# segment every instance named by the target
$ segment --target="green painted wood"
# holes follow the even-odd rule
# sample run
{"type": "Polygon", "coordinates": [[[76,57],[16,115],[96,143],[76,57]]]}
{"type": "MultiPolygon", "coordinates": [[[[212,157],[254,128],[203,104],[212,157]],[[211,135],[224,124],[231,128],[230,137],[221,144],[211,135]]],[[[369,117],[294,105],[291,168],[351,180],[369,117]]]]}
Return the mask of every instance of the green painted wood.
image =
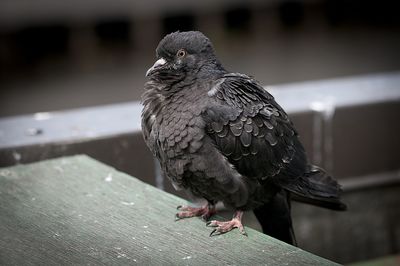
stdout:
{"type": "Polygon", "coordinates": [[[131,264],[152,265],[334,265],[334,263],[286,244],[246,227],[248,237],[243,236],[236,230],[220,236],[209,237],[211,228],[206,227],[204,222],[197,218],[186,219],[175,222],[174,217],[177,205],[185,203],[182,199],[157,189],[88,157],[82,155],[44,161],[27,165],[21,165],[0,169],[0,265],[52,265],[56,264],[125,265],[131,264]]]}

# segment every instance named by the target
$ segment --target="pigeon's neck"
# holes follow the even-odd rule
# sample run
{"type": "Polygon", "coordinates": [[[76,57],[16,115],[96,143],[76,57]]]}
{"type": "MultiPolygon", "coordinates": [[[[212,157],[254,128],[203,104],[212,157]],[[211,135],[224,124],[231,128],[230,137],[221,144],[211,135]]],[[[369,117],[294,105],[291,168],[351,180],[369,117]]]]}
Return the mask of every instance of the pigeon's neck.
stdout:
{"type": "Polygon", "coordinates": [[[171,84],[164,90],[169,97],[180,91],[184,88],[188,88],[199,85],[203,84],[207,84],[220,78],[227,72],[218,61],[213,61],[204,63],[194,71],[188,73],[181,79],[176,81],[171,84]]]}
{"type": "Polygon", "coordinates": [[[214,80],[219,78],[226,74],[227,72],[220,62],[219,61],[215,59],[202,65],[199,69],[197,76],[198,79],[207,80],[214,80]]]}

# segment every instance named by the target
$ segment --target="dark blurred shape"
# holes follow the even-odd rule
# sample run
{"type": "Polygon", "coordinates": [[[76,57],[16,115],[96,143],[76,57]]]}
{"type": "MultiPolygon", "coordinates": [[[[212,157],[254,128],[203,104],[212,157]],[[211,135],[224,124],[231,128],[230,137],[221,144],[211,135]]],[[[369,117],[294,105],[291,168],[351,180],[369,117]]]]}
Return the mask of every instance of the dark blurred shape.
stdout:
{"type": "Polygon", "coordinates": [[[281,22],[284,26],[291,27],[299,25],[304,19],[304,3],[301,1],[285,1],[280,4],[278,8],[279,10],[279,14],[281,22]]]}
{"type": "Polygon", "coordinates": [[[53,56],[65,55],[68,51],[70,33],[70,29],[66,26],[62,24],[56,24],[54,25],[42,25],[26,27],[16,32],[14,36],[14,42],[22,63],[33,64],[53,56]]]}
{"type": "Polygon", "coordinates": [[[26,131],[26,135],[31,136],[36,136],[41,135],[43,134],[43,130],[39,128],[28,128],[26,131]]]}
{"type": "Polygon", "coordinates": [[[0,4],[0,90],[2,103],[0,107],[0,116],[69,108],[108,103],[122,102],[129,98],[139,100],[144,80],[144,67],[154,59],[154,47],[165,34],[172,31],[197,29],[209,35],[229,67],[256,76],[262,84],[274,84],[396,70],[400,70],[400,33],[399,1],[345,0],[290,0],[268,1],[263,0],[247,1],[173,1],[154,4],[139,1],[132,6],[133,2],[124,0],[92,2],[76,1],[60,4],[56,1],[44,0],[41,5],[35,5],[33,1],[21,1],[3,0],[0,4]],[[112,93],[109,87],[117,88],[119,93],[112,93]],[[243,47],[245,53],[236,56],[243,47]],[[110,75],[104,78],[104,71],[110,75]]]}
{"type": "Polygon", "coordinates": [[[345,5],[343,0],[326,0],[325,5],[325,10],[327,18],[330,24],[334,25],[338,25],[345,20],[345,19],[348,15],[348,11],[344,8],[345,5]]]}
{"type": "Polygon", "coordinates": [[[250,30],[250,26],[251,18],[252,18],[250,9],[247,7],[237,7],[235,8],[229,9],[224,15],[225,25],[228,31],[241,32],[245,32],[250,30]]]}
{"type": "Polygon", "coordinates": [[[127,19],[116,18],[118,19],[112,19],[105,21],[101,21],[96,24],[94,29],[97,36],[101,45],[108,47],[118,46],[125,45],[130,45],[132,42],[132,38],[131,21],[127,19]]]}
{"type": "Polygon", "coordinates": [[[163,28],[163,36],[166,34],[177,31],[186,31],[195,30],[195,19],[194,15],[190,14],[178,14],[176,15],[169,15],[165,16],[162,20],[163,28]]]}
{"type": "Polygon", "coordinates": [[[378,26],[395,25],[399,25],[400,23],[399,9],[400,5],[399,1],[384,0],[379,2],[371,0],[355,0],[351,1],[341,0],[325,0],[325,11],[329,22],[333,25],[338,25],[351,23],[354,24],[361,24],[363,25],[368,24],[378,26]]]}

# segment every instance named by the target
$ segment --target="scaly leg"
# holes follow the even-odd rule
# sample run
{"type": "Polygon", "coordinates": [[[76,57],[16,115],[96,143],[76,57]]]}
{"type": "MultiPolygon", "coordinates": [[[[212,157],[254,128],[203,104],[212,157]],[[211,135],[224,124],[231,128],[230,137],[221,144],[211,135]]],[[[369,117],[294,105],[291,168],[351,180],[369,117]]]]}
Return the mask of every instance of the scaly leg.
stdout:
{"type": "Polygon", "coordinates": [[[216,213],[215,206],[215,205],[208,203],[207,204],[200,207],[180,206],[176,207],[179,211],[176,215],[176,220],[179,220],[185,218],[196,217],[201,216],[204,221],[207,221],[210,217],[216,213]]]}
{"type": "Polygon", "coordinates": [[[223,222],[214,220],[207,223],[207,226],[213,227],[217,227],[210,233],[210,236],[223,234],[230,231],[235,228],[238,228],[239,230],[242,234],[247,236],[247,234],[244,229],[244,227],[241,222],[243,214],[243,211],[236,211],[231,221],[223,222]]]}

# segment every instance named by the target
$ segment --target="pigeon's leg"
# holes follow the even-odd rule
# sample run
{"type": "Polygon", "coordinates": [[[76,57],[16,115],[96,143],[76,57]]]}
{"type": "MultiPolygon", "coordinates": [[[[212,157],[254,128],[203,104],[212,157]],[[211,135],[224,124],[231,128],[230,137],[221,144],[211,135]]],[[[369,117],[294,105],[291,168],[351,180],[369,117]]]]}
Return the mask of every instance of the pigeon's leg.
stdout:
{"type": "Polygon", "coordinates": [[[180,206],[176,207],[179,211],[176,215],[176,220],[179,220],[185,218],[196,217],[201,216],[204,221],[207,221],[210,217],[216,213],[215,206],[215,205],[211,203],[208,203],[200,207],[180,206]]]}
{"type": "Polygon", "coordinates": [[[243,214],[243,211],[236,211],[231,221],[223,222],[214,220],[207,223],[207,226],[213,227],[217,227],[211,232],[210,236],[222,234],[230,231],[235,228],[238,228],[239,230],[242,234],[247,236],[247,234],[244,229],[244,227],[241,222],[243,214]]]}

